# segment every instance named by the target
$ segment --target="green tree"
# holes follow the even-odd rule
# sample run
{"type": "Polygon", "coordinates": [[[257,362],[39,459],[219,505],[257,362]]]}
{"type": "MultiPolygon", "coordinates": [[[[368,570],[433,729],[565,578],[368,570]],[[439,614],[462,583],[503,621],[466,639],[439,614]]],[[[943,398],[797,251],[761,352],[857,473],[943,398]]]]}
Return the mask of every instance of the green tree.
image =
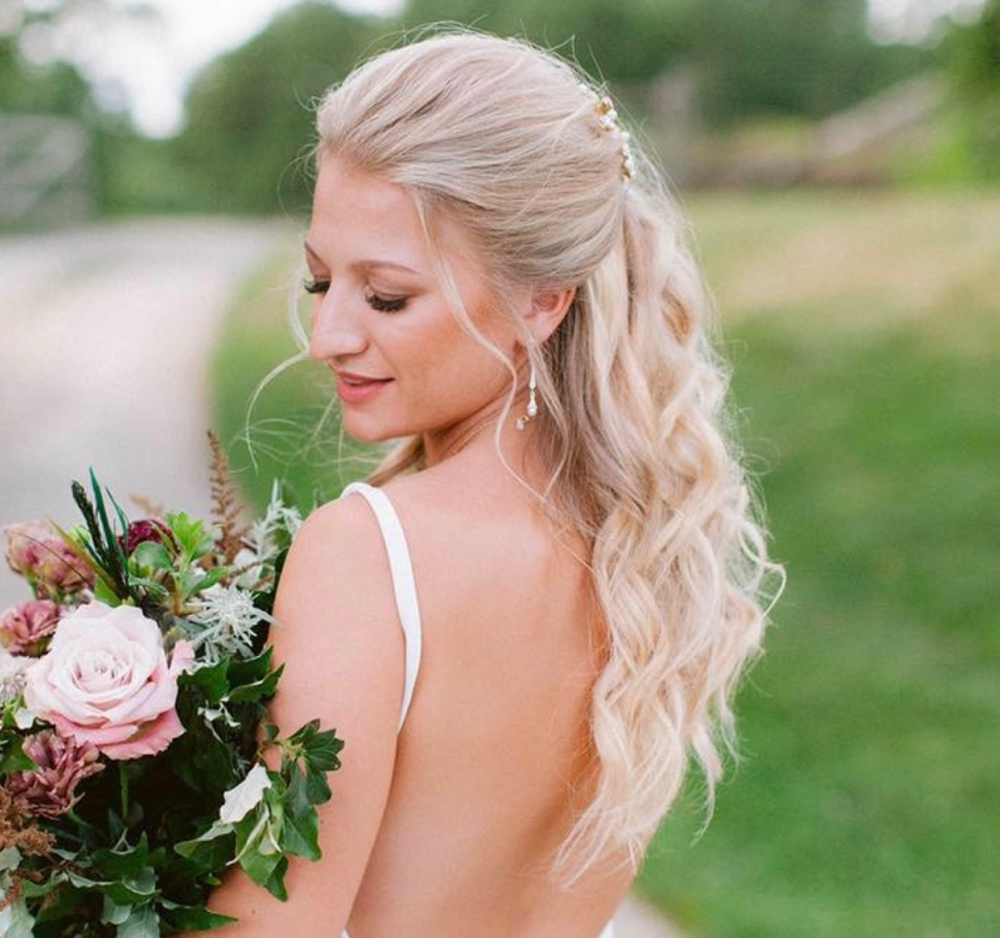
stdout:
{"type": "Polygon", "coordinates": [[[508,0],[502,6],[490,0],[409,0],[402,17],[404,25],[411,28],[433,22],[456,22],[503,35],[517,35],[568,53],[596,78],[604,77],[620,82],[644,80],[660,74],[689,46],[689,21],[698,5],[696,0],[554,0],[541,4],[534,0],[508,0]]]}
{"type": "Polygon", "coordinates": [[[963,143],[975,174],[983,178],[1000,180],[1000,0],[987,0],[978,22],[968,25],[953,25],[943,43],[943,58],[952,81],[959,107],[963,143]]]}
{"type": "Polygon", "coordinates": [[[919,67],[929,57],[921,49],[877,45],[867,33],[866,0],[561,0],[508,0],[501,8],[488,0],[410,0],[402,17],[408,27],[437,20],[452,20],[508,35],[517,34],[553,47],[570,41],[578,61],[589,70],[600,69],[611,82],[647,81],[681,63],[696,75],[702,112],[711,122],[722,123],[760,114],[823,116],[854,103],[919,67]]]}
{"type": "Polygon", "coordinates": [[[248,43],[210,64],[196,79],[187,98],[187,124],[176,146],[189,172],[189,183],[196,191],[191,195],[213,210],[269,213],[281,210],[297,213],[305,211],[309,202],[308,150],[313,139],[313,104],[326,88],[344,76],[385,30],[383,21],[351,15],[328,3],[306,2],[284,13],[248,43]]]}
{"type": "Polygon", "coordinates": [[[707,117],[717,123],[727,123],[742,117],[761,114],[801,116],[814,119],[824,117],[861,100],[920,67],[930,58],[924,51],[911,47],[878,45],[867,33],[866,0],[714,0],[702,6],[692,21],[692,56],[699,75],[701,103],[707,117]]]}

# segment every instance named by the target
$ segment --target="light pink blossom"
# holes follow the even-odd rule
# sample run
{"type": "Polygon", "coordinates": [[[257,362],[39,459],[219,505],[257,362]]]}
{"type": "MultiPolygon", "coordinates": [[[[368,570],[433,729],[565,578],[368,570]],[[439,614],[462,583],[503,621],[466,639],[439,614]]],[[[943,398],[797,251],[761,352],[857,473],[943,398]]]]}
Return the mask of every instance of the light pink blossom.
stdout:
{"type": "Polygon", "coordinates": [[[55,630],[61,617],[66,610],[50,600],[30,600],[13,606],[0,615],[0,643],[10,654],[37,657],[44,653],[48,644],[48,638],[55,630]]]}
{"type": "Polygon", "coordinates": [[[94,585],[94,574],[84,561],[64,542],[51,525],[43,521],[30,521],[5,526],[4,531],[7,537],[6,560],[13,571],[25,577],[34,588],[39,598],[55,598],[67,596],[94,585]]]}
{"type": "Polygon", "coordinates": [[[191,667],[195,653],[188,642],[177,641],[169,667],[158,625],[133,606],[112,607],[93,601],[62,619],[52,639],[49,651],[28,670],[24,697],[28,707],[55,726],[60,735],[95,744],[105,756],[119,761],[158,753],[185,731],[175,711],[178,673],[191,667]]]}

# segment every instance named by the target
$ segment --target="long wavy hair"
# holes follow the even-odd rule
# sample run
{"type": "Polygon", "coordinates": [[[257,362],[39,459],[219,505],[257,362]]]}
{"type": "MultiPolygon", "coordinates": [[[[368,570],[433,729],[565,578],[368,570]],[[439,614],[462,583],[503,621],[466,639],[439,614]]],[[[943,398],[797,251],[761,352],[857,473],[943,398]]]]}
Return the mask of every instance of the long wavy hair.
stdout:
{"type": "MultiPolygon", "coordinates": [[[[661,173],[608,112],[603,96],[571,63],[520,40],[452,30],[377,55],[328,92],[318,109],[319,159],[329,153],[410,190],[432,245],[438,218],[459,222],[490,273],[490,287],[502,308],[513,287],[576,288],[573,306],[554,334],[538,347],[520,326],[543,400],[533,436],[553,471],[542,497],[556,516],[583,534],[607,631],[607,656],[593,687],[591,730],[596,755],[594,796],[563,843],[554,863],[571,879],[599,862],[624,858],[637,867],[658,824],[680,791],[691,754],[703,770],[710,807],[726,749],[734,750],[732,696],[743,669],[759,650],[765,617],[762,593],[776,566],[770,562],[737,452],[726,430],[727,371],[713,349],[711,307],[685,240],[685,225],[661,173]]],[[[416,438],[400,442],[372,478],[377,484],[422,465],[422,443],[416,438]]],[[[472,328],[446,264],[438,255],[441,274],[459,319],[472,328]]],[[[506,419],[518,388],[518,371],[497,348],[512,377],[506,419]]]]}

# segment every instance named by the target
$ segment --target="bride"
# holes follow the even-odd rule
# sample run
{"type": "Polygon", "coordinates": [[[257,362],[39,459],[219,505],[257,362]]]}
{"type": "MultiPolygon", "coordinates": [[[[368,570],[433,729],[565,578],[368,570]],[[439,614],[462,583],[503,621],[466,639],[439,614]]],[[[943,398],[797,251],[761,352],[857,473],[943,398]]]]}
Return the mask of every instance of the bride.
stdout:
{"type": "Polygon", "coordinates": [[[318,180],[305,250],[312,300],[311,355],[333,371],[345,430],[358,440],[398,442],[374,477],[313,514],[296,540],[283,575],[272,642],[287,669],[273,711],[285,728],[318,716],[347,741],[332,800],[321,811],[322,861],[291,865],[286,905],[235,873],[213,897],[212,908],[240,917],[227,935],[378,938],[593,938],[605,934],[660,820],[675,799],[692,754],[712,790],[733,729],[729,701],[743,666],[758,650],[764,618],[757,597],[769,564],[737,461],[721,427],[725,376],[708,343],[709,314],[696,269],[681,243],[681,221],[656,170],[627,136],[610,102],[563,60],[517,41],[466,33],[439,35],[375,57],[327,94],[319,109],[318,180]]]}

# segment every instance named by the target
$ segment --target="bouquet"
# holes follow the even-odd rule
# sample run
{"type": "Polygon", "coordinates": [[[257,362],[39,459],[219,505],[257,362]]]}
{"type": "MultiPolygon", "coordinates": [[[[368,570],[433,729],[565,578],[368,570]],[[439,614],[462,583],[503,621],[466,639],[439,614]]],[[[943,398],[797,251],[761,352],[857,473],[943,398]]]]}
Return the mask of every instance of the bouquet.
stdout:
{"type": "Polygon", "coordinates": [[[0,934],[9,938],[56,936],[142,938],[215,928],[232,920],[206,908],[210,893],[228,866],[238,864],[254,880],[282,900],[289,856],[319,859],[317,806],[331,797],[326,774],[339,767],[340,739],[314,721],[281,739],[266,710],[282,675],[265,643],[282,562],[302,518],[275,493],[263,518],[242,530],[223,454],[213,437],[215,521],[211,525],[181,512],[148,511],[148,517],[131,521],[91,472],[89,490],[74,482],[72,494],[84,520],[70,529],[32,521],[7,527],[7,563],[26,580],[35,595],[0,616],[0,934]],[[262,760],[266,749],[274,749],[273,769],[262,760]]]}

